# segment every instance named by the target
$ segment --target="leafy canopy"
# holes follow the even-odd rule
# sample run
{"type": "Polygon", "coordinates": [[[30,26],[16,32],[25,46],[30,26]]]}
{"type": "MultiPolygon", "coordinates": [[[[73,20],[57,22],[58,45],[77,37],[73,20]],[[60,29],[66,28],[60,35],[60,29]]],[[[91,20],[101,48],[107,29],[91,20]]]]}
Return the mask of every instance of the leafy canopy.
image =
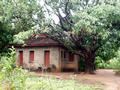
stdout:
{"type": "MultiPolygon", "coordinates": [[[[113,0],[114,1],[98,1],[92,0],[94,1],[86,0],[60,0],[59,3],[54,0],[47,0],[45,3],[52,8],[53,11],[51,12],[57,15],[59,19],[59,23],[54,25],[50,24],[51,29],[50,34],[53,38],[65,44],[66,47],[72,50],[74,50],[78,52],[76,53],[83,55],[81,56],[85,56],[84,54],[89,52],[95,54],[98,49],[103,48],[102,50],[104,50],[105,46],[112,47],[110,48],[114,49],[119,46],[120,28],[119,29],[120,17],[120,9],[119,11],[120,6],[118,2],[113,0]]],[[[54,23],[54,20],[53,19],[50,21],[54,23]]]]}
{"type": "MultiPolygon", "coordinates": [[[[19,40],[21,39],[16,38],[16,36],[13,36],[19,33],[20,32],[21,32],[25,33],[30,31],[28,30],[32,31],[37,28],[37,24],[40,28],[41,27],[44,21],[44,17],[45,18],[43,13],[42,8],[37,2],[37,0],[1,0],[0,3],[0,31],[1,29],[0,34],[0,53],[4,51],[2,49],[6,48],[6,46],[9,46],[7,45],[13,43],[13,39],[15,38],[14,42],[23,42],[19,40]]],[[[26,37],[30,34],[28,32],[27,34],[23,34],[22,37],[26,37]]]]}

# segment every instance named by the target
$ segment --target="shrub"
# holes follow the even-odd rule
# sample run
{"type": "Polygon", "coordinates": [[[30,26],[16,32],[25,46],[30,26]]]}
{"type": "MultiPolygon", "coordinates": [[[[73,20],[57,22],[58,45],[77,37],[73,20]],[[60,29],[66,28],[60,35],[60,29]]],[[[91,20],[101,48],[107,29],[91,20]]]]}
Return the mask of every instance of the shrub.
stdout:
{"type": "Polygon", "coordinates": [[[95,62],[96,68],[104,69],[107,65],[103,59],[98,56],[98,58],[97,56],[95,62]]]}
{"type": "Polygon", "coordinates": [[[117,54],[116,60],[118,61],[116,65],[117,73],[120,74],[120,48],[117,54]]]}
{"type": "Polygon", "coordinates": [[[117,53],[116,57],[114,57],[114,58],[107,61],[104,60],[98,56],[97,58],[96,56],[96,59],[95,64],[97,68],[106,69],[114,69],[120,71],[120,49],[117,53]]]}
{"type": "Polygon", "coordinates": [[[25,86],[25,82],[28,75],[27,71],[22,69],[21,67],[15,65],[15,49],[13,48],[11,48],[9,53],[6,55],[1,57],[0,66],[1,70],[0,71],[0,82],[1,80],[0,84],[0,88],[1,86],[3,90],[5,89],[6,90],[17,90],[15,89],[23,90],[24,86],[25,86]]]}

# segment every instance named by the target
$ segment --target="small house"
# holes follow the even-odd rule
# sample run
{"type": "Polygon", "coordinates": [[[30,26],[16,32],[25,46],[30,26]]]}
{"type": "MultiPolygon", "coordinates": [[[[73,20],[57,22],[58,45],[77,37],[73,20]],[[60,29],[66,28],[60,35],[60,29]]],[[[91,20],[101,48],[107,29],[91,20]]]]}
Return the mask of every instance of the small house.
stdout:
{"type": "Polygon", "coordinates": [[[34,69],[32,70],[42,69],[43,67],[48,68],[51,70],[59,72],[63,71],[65,69],[71,69],[75,71],[78,71],[78,62],[79,56],[75,54],[74,54],[68,50],[60,43],[54,40],[49,37],[44,35],[40,35],[40,36],[36,38],[37,37],[32,37],[29,39],[25,40],[25,44],[24,45],[22,44],[16,44],[14,45],[16,49],[16,64],[21,66],[26,69],[34,69]]]}

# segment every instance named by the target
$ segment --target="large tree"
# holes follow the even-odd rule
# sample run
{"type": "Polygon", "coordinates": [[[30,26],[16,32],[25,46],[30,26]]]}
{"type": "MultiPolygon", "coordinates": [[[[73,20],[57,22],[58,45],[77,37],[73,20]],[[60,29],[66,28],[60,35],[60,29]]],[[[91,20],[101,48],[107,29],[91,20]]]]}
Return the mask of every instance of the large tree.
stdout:
{"type": "Polygon", "coordinates": [[[2,53],[4,48],[6,48],[6,46],[7,46],[11,43],[12,43],[14,36],[15,35],[19,33],[20,32],[28,31],[29,30],[33,30],[35,26],[39,25],[40,26],[41,26],[44,18],[44,15],[42,11],[42,8],[38,2],[37,4],[37,0],[0,0],[0,53],[2,53]]]}
{"type": "Polygon", "coordinates": [[[46,33],[46,34],[50,35],[53,39],[57,40],[62,43],[70,50],[74,53],[75,53],[81,56],[85,59],[85,72],[88,73],[94,73],[94,64],[95,58],[100,50],[103,52],[105,45],[108,46],[114,47],[115,44],[118,48],[119,47],[120,41],[120,9],[119,11],[120,6],[119,3],[112,1],[114,2],[107,2],[106,0],[103,2],[100,1],[102,0],[44,0],[45,2],[46,11],[48,11],[48,13],[51,17],[54,14],[58,17],[59,21],[59,23],[55,23],[53,17],[51,20],[51,24],[50,22],[49,26],[51,29],[50,31],[46,33]]]}

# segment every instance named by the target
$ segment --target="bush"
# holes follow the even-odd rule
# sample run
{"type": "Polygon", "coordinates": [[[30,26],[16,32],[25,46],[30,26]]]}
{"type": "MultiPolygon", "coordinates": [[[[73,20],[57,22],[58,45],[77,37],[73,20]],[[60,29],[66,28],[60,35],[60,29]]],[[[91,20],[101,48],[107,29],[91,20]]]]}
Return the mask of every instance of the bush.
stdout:
{"type": "Polygon", "coordinates": [[[20,67],[15,65],[15,49],[13,48],[9,50],[11,51],[6,55],[1,57],[0,66],[0,86],[2,89],[2,90],[6,89],[4,90],[14,90],[18,89],[19,90],[23,90],[24,86],[25,86],[25,82],[28,75],[27,71],[24,70],[20,67]]]}
{"type": "Polygon", "coordinates": [[[114,58],[107,61],[104,60],[98,56],[97,58],[96,56],[96,59],[95,64],[97,68],[106,69],[114,69],[120,71],[120,50],[119,50],[116,56],[115,58],[114,56],[114,58]]]}
{"type": "Polygon", "coordinates": [[[97,56],[95,62],[96,68],[105,69],[108,65],[103,59],[98,56],[98,58],[97,56]]]}
{"type": "MultiPolygon", "coordinates": [[[[116,65],[116,69],[118,70],[118,72],[120,72],[120,48],[117,54],[116,60],[118,61],[116,65]]],[[[120,74],[120,73],[119,74],[120,74]]]]}

